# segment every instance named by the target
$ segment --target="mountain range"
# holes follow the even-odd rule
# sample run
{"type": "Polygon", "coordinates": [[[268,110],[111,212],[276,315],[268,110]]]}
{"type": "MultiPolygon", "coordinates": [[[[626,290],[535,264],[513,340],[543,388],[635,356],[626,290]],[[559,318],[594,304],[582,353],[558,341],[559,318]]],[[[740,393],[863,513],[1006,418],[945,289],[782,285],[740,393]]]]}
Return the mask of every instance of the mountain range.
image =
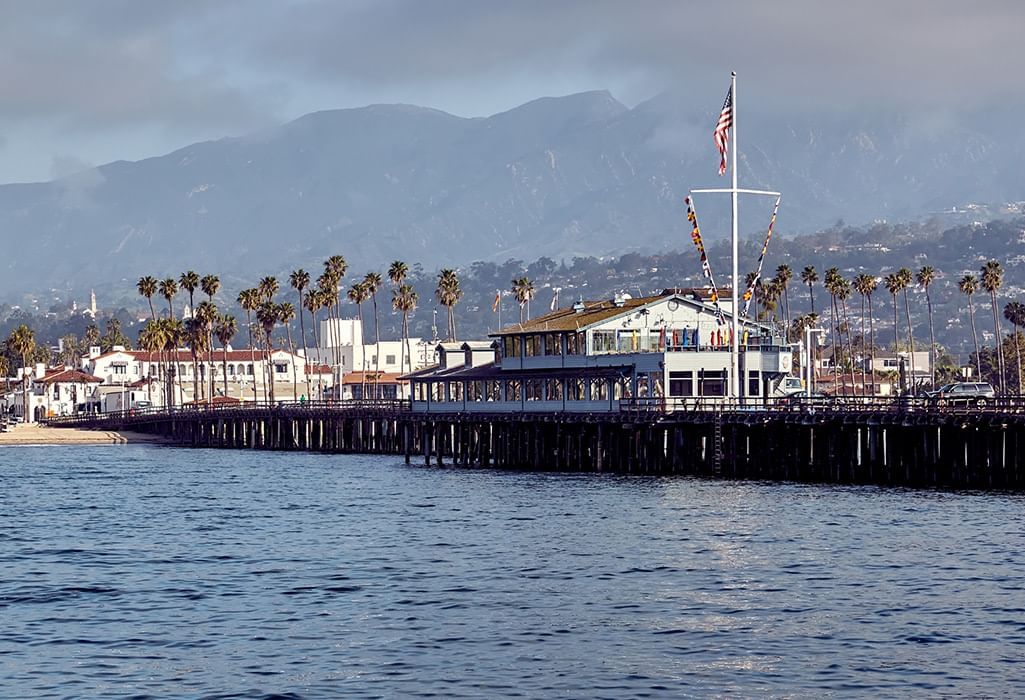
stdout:
{"type": "MultiPolygon", "coordinates": [[[[690,244],[682,200],[690,188],[728,185],[714,174],[719,160],[710,136],[716,112],[696,110],[690,101],[667,92],[630,109],[603,90],[534,101],[488,118],[464,118],[420,106],[386,105],[318,112],[251,135],[194,144],[168,154],[135,162],[117,161],[50,182],[0,185],[0,244],[8,254],[0,267],[0,295],[27,289],[82,287],[149,274],[162,277],[193,269],[254,279],[302,265],[314,270],[327,256],[341,252],[357,271],[401,259],[426,266],[460,266],[475,260],[555,258],[680,248],[690,244]]],[[[1025,200],[1023,137],[991,120],[922,122],[903,115],[808,115],[739,114],[741,186],[783,191],[779,228],[782,234],[810,231],[842,219],[849,223],[917,217],[971,203],[1025,200]]],[[[724,199],[706,195],[699,212],[707,238],[726,232],[724,199]]],[[[765,229],[771,204],[745,206],[745,234],[765,229]]]]}

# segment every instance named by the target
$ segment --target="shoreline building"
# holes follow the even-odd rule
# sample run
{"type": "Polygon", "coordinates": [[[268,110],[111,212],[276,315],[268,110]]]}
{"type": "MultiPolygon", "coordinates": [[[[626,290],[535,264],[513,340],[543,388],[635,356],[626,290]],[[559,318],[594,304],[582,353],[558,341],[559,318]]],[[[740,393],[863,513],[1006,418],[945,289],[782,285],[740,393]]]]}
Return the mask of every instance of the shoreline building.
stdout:
{"type": "Polygon", "coordinates": [[[334,387],[340,387],[339,399],[358,399],[376,396],[380,398],[409,398],[408,382],[401,378],[403,374],[421,369],[434,360],[434,344],[419,338],[404,340],[383,340],[378,343],[364,341],[362,324],[359,319],[324,319],[319,322],[320,333],[317,348],[311,350],[311,358],[315,355],[316,361],[333,368],[334,387]]]}
{"type": "MultiPolygon", "coordinates": [[[[535,411],[612,412],[635,406],[649,406],[667,410],[683,410],[697,402],[711,400],[726,401],[730,356],[730,304],[717,306],[699,291],[668,289],[657,295],[633,299],[623,296],[604,301],[578,302],[522,324],[512,324],[491,335],[495,342],[442,343],[438,346],[439,364],[407,375],[412,385],[412,409],[421,412],[502,412],[535,411]]],[[[742,401],[755,403],[770,395],[776,383],[792,370],[792,349],[785,339],[769,326],[741,318],[740,364],[742,401]]]]}

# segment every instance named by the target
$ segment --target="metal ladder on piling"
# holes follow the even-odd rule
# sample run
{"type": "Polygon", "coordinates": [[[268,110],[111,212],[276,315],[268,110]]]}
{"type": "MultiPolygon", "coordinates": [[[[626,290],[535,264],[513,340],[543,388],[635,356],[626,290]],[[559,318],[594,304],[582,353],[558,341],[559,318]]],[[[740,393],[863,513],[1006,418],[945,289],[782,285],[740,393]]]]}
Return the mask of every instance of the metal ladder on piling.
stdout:
{"type": "Polygon", "coordinates": [[[722,444],[722,413],[716,412],[714,416],[714,431],[713,440],[712,461],[713,473],[717,476],[721,474],[721,470],[723,457],[722,444]]]}

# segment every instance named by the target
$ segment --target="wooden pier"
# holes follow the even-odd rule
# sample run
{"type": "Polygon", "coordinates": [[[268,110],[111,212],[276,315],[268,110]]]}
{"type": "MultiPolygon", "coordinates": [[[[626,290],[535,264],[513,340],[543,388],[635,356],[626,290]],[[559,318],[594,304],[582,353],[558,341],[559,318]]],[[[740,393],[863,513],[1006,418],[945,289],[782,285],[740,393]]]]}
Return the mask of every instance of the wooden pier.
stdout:
{"type": "Polygon", "coordinates": [[[539,470],[696,475],[733,479],[755,479],[858,484],[867,483],[954,488],[1025,489],[1025,406],[953,409],[893,404],[743,408],[665,412],[648,407],[614,414],[532,413],[417,414],[410,411],[403,402],[352,403],[344,404],[298,404],[112,414],[49,420],[52,424],[161,434],[184,446],[237,449],[302,450],[321,452],[402,455],[407,463],[539,470]]]}

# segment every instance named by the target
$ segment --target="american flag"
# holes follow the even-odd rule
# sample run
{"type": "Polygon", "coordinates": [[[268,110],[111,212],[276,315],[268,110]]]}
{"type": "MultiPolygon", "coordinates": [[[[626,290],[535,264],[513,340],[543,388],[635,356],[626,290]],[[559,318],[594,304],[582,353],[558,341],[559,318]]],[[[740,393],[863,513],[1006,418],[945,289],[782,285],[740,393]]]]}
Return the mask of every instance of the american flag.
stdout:
{"type": "Polygon", "coordinates": [[[492,311],[497,312],[499,308],[501,300],[501,290],[498,290],[492,306],[492,311]]]}
{"type": "Polygon", "coordinates": [[[729,130],[733,124],[732,91],[732,85],[728,92],[713,135],[714,141],[719,151],[721,158],[719,169],[719,176],[723,175],[727,169],[727,156],[728,150],[729,130]]]}

